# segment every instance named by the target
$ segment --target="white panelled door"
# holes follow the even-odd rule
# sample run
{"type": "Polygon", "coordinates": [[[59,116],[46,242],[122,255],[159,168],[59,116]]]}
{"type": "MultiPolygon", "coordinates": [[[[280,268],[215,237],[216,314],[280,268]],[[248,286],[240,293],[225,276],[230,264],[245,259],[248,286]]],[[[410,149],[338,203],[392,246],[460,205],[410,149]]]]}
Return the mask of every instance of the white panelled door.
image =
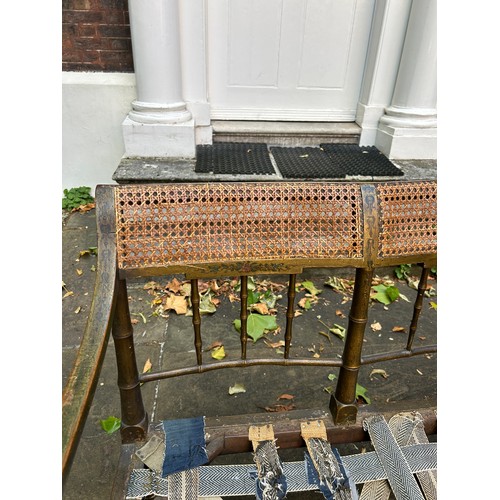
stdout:
{"type": "Polygon", "coordinates": [[[327,121],[354,121],[364,69],[375,0],[207,0],[208,89],[212,119],[249,120],[327,121]]]}

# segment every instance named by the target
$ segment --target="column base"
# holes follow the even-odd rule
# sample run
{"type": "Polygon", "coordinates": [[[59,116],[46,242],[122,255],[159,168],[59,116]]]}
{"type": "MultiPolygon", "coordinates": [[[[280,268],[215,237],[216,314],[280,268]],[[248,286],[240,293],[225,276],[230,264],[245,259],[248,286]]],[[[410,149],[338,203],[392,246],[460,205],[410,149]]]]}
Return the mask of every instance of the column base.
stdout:
{"type": "Polygon", "coordinates": [[[195,158],[196,151],[195,142],[195,126],[193,118],[185,122],[175,123],[141,123],[134,121],[127,117],[122,124],[122,128],[125,147],[125,155],[131,157],[185,158],[195,158]]]}
{"type": "Polygon", "coordinates": [[[416,128],[396,127],[380,123],[376,134],[375,145],[381,152],[391,159],[437,159],[437,128],[416,128]]]}

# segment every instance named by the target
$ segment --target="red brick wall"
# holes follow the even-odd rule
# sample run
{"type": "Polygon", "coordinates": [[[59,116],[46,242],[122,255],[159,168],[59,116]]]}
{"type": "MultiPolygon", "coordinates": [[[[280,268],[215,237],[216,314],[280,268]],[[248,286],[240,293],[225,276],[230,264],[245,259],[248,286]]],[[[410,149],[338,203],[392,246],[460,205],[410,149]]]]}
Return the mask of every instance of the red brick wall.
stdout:
{"type": "Polygon", "coordinates": [[[120,72],[134,72],[133,66],[128,8],[128,0],[63,0],[62,23],[62,71],[120,72]]]}

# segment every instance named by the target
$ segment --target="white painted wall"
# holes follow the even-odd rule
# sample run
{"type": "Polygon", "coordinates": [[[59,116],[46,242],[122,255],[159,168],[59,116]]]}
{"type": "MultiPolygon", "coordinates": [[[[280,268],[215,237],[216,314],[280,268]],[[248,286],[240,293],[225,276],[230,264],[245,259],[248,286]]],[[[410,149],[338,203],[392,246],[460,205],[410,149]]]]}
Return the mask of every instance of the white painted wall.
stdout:
{"type": "Polygon", "coordinates": [[[97,183],[113,183],[112,176],[125,152],[122,130],[122,123],[131,109],[131,103],[136,97],[135,75],[128,73],[95,73],[63,72],[62,77],[62,189],[83,186],[90,186],[93,192],[97,183]]]}

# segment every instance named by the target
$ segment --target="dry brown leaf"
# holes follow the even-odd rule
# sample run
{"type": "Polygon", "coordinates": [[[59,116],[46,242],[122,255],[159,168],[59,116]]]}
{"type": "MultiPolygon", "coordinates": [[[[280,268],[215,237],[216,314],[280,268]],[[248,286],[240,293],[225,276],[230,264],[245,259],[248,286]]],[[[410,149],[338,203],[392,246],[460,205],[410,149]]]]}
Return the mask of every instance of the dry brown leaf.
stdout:
{"type": "Polygon", "coordinates": [[[272,348],[278,348],[284,346],[285,346],[285,342],[282,340],[281,340],[277,342],[270,342],[266,339],[264,339],[264,341],[266,344],[268,346],[272,348]]]}
{"type": "Polygon", "coordinates": [[[75,309],[74,313],[77,314],[81,311],[81,306],[78,306],[76,310],[75,309]]]}
{"type": "Polygon", "coordinates": [[[384,379],[388,378],[388,375],[386,371],[382,369],[373,369],[370,373],[369,377],[370,377],[371,380],[373,376],[377,374],[381,375],[384,379]]]}
{"type": "Polygon", "coordinates": [[[373,331],[378,331],[382,330],[382,327],[380,323],[379,322],[375,322],[370,325],[370,326],[373,331]]]}
{"type": "Polygon", "coordinates": [[[229,293],[228,297],[231,303],[235,302],[240,300],[240,298],[236,295],[232,293],[229,293]]]}
{"type": "Polygon", "coordinates": [[[187,302],[183,296],[170,295],[166,300],[165,307],[167,310],[174,309],[177,314],[181,315],[186,314],[188,310],[188,306],[187,302]]]}
{"type": "Polygon", "coordinates": [[[182,284],[178,279],[174,277],[166,286],[167,289],[174,293],[180,292],[178,291],[181,290],[182,284]]]}
{"type": "Polygon", "coordinates": [[[343,318],[345,318],[346,317],[344,313],[339,309],[338,308],[335,312],[336,316],[343,318]]]}
{"type": "Polygon", "coordinates": [[[294,315],[294,317],[297,317],[303,315],[303,312],[299,310],[295,310],[294,315]]]}
{"type": "Polygon", "coordinates": [[[268,412],[280,412],[289,411],[295,409],[295,405],[293,404],[285,405],[281,405],[277,404],[270,407],[265,407],[264,409],[268,412]]]}
{"type": "Polygon", "coordinates": [[[209,351],[213,349],[217,348],[223,345],[223,343],[219,341],[215,341],[209,346],[204,349],[204,351],[209,351]]]}
{"type": "Polygon", "coordinates": [[[259,303],[252,304],[251,309],[256,311],[260,314],[264,315],[268,315],[269,313],[269,311],[267,305],[259,302],[259,303]]]}
{"type": "Polygon", "coordinates": [[[75,293],[71,291],[67,291],[62,298],[64,299],[65,298],[74,294],[75,293]]]}
{"type": "Polygon", "coordinates": [[[83,205],[82,205],[73,209],[72,212],[76,212],[76,211],[84,213],[89,211],[95,208],[95,204],[94,202],[83,205]]]}
{"type": "Polygon", "coordinates": [[[145,363],[143,369],[142,373],[146,373],[150,371],[152,368],[152,364],[149,358],[148,358],[145,363]]]}
{"type": "Polygon", "coordinates": [[[399,326],[394,326],[392,329],[393,332],[403,332],[404,334],[405,330],[405,327],[399,326]]]}
{"type": "Polygon", "coordinates": [[[294,399],[295,396],[294,395],[286,394],[282,394],[276,399],[278,400],[283,400],[281,399],[290,400],[294,399]]]}
{"type": "Polygon", "coordinates": [[[132,324],[138,324],[139,322],[139,320],[135,318],[131,318],[131,320],[130,320],[132,324]]]}
{"type": "Polygon", "coordinates": [[[76,269],[76,272],[78,276],[81,276],[83,274],[83,270],[81,269],[76,269]]]}

